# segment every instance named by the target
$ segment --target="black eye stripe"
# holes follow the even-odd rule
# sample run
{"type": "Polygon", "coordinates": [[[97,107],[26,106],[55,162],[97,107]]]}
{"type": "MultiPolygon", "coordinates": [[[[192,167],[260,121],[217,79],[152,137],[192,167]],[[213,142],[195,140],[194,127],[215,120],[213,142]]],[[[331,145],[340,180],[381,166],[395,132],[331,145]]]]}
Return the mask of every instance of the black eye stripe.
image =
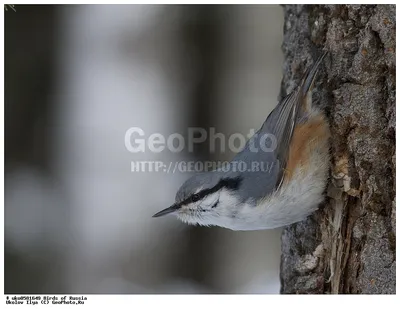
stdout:
{"type": "Polygon", "coordinates": [[[199,201],[201,198],[199,194],[194,194],[193,196],[192,194],[191,201],[194,202],[199,201]]]}
{"type": "Polygon", "coordinates": [[[209,195],[218,191],[223,188],[226,188],[230,190],[235,190],[239,187],[241,182],[241,178],[237,177],[238,178],[231,178],[221,179],[213,188],[205,189],[204,189],[197,193],[192,195],[180,203],[179,204],[180,206],[189,204],[195,202],[199,201],[208,195],[209,195]]]}

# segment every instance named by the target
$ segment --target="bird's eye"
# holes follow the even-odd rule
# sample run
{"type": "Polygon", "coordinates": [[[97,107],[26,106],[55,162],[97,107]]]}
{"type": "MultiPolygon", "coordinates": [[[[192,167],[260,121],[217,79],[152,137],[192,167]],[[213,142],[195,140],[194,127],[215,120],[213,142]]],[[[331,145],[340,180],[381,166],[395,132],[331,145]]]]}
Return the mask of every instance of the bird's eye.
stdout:
{"type": "Polygon", "coordinates": [[[195,202],[200,200],[200,195],[199,194],[196,194],[192,195],[191,199],[192,197],[192,202],[195,202]]]}

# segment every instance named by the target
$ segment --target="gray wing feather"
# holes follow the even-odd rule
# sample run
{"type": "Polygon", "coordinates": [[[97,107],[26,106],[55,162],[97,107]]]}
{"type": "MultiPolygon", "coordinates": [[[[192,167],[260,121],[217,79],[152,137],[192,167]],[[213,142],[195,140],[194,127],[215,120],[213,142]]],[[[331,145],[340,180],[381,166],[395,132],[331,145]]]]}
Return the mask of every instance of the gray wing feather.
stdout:
{"type": "MultiPolygon", "coordinates": [[[[277,188],[282,184],[284,169],[286,167],[290,144],[296,123],[300,106],[304,98],[307,94],[312,86],[320,64],[328,52],[324,52],[317,60],[312,67],[307,70],[299,86],[295,90],[285,97],[275,109],[277,110],[275,114],[271,114],[277,121],[271,120],[274,124],[272,128],[272,132],[275,136],[277,141],[277,148],[275,153],[282,169],[277,182],[277,188]]],[[[266,121],[268,122],[269,117],[266,121]]]]}
{"type": "Polygon", "coordinates": [[[244,149],[235,156],[233,161],[241,161],[245,162],[249,165],[254,162],[263,162],[266,166],[272,168],[267,172],[259,171],[234,172],[228,172],[224,175],[240,176],[243,177],[243,184],[239,189],[240,194],[239,197],[244,201],[250,198],[257,200],[262,198],[279,188],[282,182],[289,152],[290,144],[298,116],[299,109],[303,99],[311,87],[316,75],[318,67],[326,53],[324,53],[308,71],[304,76],[300,84],[295,90],[285,97],[269,115],[259,131],[248,141],[244,149]],[[261,138],[264,134],[270,134],[275,135],[277,147],[273,152],[268,152],[261,148],[261,138]],[[251,151],[250,144],[257,148],[257,152],[251,151]],[[265,174],[269,174],[268,178],[265,174]]]}
{"type": "Polygon", "coordinates": [[[277,143],[277,147],[275,151],[276,157],[281,162],[281,166],[285,167],[287,155],[290,144],[291,139],[294,129],[296,121],[299,104],[301,100],[298,88],[297,90],[288,95],[283,101],[281,108],[277,112],[276,121],[271,131],[275,136],[277,143]]]}

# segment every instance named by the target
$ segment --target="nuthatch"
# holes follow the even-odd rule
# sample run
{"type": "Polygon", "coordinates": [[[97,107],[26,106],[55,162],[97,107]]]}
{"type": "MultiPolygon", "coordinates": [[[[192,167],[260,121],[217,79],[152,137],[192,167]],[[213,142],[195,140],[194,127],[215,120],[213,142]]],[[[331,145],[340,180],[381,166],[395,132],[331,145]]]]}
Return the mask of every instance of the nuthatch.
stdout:
{"type": "Polygon", "coordinates": [[[328,123],[323,112],[312,103],[312,89],[319,66],[326,54],[326,51],[306,73],[298,87],[283,99],[269,115],[258,132],[247,142],[243,150],[234,157],[232,162],[243,162],[251,167],[253,162],[263,163],[270,167],[270,171],[239,171],[227,168],[220,168],[213,171],[200,173],[190,178],[181,186],[176,195],[176,201],[172,206],[157,213],[153,217],[174,214],[183,222],[208,226],[218,226],[235,230],[260,230],[281,227],[301,221],[315,211],[324,199],[324,191],[328,180],[329,162],[329,141],[330,133],[328,123]],[[273,151],[255,147],[261,147],[266,135],[272,135],[276,140],[276,147],[273,151]]]}

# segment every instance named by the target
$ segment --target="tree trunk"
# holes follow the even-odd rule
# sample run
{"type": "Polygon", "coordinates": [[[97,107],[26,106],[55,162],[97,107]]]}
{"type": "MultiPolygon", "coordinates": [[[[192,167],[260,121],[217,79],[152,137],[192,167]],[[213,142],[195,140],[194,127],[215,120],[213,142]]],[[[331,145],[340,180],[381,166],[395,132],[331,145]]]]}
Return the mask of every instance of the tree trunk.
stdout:
{"type": "Polygon", "coordinates": [[[395,293],[395,97],[395,5],[284,5],[285,18],[283,51],[286,59],[282,91],[283,96],[300,79],[304,71],[323,50],[329,51],[316,80],[316,90],[313,97],[315,103],[323,106],[329,118],[332,134],[332,145],[331,176],[327,188],[327,199],[317,212],[306,220],[286,228],[282,236],[281,279],[281,293],[395,293]]]}

